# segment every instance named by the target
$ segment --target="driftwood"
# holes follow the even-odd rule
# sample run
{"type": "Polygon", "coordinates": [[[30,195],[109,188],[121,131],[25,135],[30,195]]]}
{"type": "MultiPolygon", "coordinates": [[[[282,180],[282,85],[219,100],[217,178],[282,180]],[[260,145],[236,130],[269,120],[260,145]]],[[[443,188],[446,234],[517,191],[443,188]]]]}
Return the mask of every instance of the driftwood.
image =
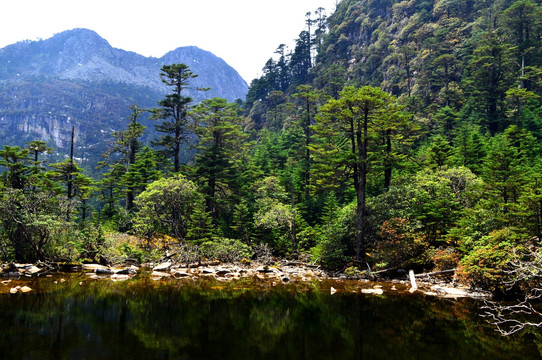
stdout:
{"type": "Polygon", "coordinates": [[[410,270],[409,272],[409,276],[411,284],[411,288],[410,290],[411,292],[415,291],[418,287],[415,279],[415,275],[413,270],[410,270]]]}
{"type": "Polygon", "coordinates": [[[431,276],[455,272],[457,269],[456,268],[452,269],[444,270],[432,272],[419,274],[416,274],[413,276],[418,277],[431,276]]]}
{"type": "Polygon", "coordinates": [[[319,265],[312,264],[306,263],[299,261],[290,261],[280,264],[283,266],[292,266],[297,267],[302,266],[310,268],[319,268],[319,265]]]}
{"type": "Polygon", "coordinates": [[[373,272],[371,272],[372,275],[376,275],[387,272],[397,270],[397,268],[393,267],[395,268],[389,268],[373,272]]]}

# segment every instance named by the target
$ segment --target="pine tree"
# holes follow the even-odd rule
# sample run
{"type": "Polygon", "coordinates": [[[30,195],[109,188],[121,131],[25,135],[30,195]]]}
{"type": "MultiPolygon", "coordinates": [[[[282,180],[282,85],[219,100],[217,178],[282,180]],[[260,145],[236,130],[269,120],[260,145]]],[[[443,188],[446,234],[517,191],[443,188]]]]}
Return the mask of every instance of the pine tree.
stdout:
{"type": "Polygon", "coordinates": [[[172,93],[167,95],[164,99],[159,102],[160,107],[151,110],[152,118],[156,120],[161,120],[163,121],[155,126],[157,131],[165,134],[152,143],[152,144],[163,148],[165,152],[169,155],[173,157],[174,169],[174,173],[180,172],[180,153],[182,143],[187,141],[190,133],[189,112],[193,98],[184,95],[184,91],[189,87],[189,81],[197,77],[185,64],[180,63],[178,64],[166,65],[162,66],[160,76],[163,83],[172,88],[172,93]]]}
{"type": "Polygon", "coordinates": [[[218,190],[223,194],[230,192],[240,165],[238,162],[239,156],[243,151],[245,136],[242,130],[242,119],[238,114],[239,109],[236,104],[227,102],[227,100],[219,98],[213,98],[202,101],[195,109],[192,114],[196,121],[195,133],[197,134],[199,141],[197,148],[199,152],[196,156],[194,171],[202,185],[202,190],[206,197],[207,210],[216,224],[219,216],[218,203],[223,200],[228,201],[224,196],[219,196],[218,190]]]}

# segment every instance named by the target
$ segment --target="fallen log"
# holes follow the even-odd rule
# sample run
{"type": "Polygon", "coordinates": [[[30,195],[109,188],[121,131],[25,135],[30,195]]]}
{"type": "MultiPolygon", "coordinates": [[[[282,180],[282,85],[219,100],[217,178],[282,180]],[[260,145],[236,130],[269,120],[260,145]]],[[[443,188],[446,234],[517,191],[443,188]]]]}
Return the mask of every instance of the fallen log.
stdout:
{"type": "Polygon", "coordinates": [[[395,268],[389,268],[377,271],[371,272],[372,275],[376,275],[387,272],[397,270],[397,268],[393,267],[395,268]]]}
{"type": "Polygon", "coordinates": [[[457,269],[456,268],[452,269],[444,270],[432,272],[427,273],[415,274],[415,277],[418,277],[431,276],[455,272],[457,269]]]}

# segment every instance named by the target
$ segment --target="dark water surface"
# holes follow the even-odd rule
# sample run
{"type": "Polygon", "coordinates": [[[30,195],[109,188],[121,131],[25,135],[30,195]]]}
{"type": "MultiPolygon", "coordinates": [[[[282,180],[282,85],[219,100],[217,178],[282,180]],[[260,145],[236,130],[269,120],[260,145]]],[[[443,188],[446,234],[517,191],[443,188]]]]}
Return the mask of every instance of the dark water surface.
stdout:
{"type": "Polygon", "coordinates": [[[359,294],[361,284],[356,282],[317,282],[306,284],[273,286],[257,279],[223,283],[212,280],[154,281],[142,275],[128,281],[90,280],[83,274],[65,274],[47,278],[14,280],[6,285],[0,285],[0,359],[309,359],[539,359],[541,341],[534,333],[504,338],[498,335],[476,314],[477,304],[471,300],[445,300],[388,290],[390,285],[385,285],[384,296],[359,294]],[[34,289],[28,293],[9,294],[9,289],[17,285],[27,285],[34,289]],[[331,285],[339,291],[330,295],[331,285]]]}

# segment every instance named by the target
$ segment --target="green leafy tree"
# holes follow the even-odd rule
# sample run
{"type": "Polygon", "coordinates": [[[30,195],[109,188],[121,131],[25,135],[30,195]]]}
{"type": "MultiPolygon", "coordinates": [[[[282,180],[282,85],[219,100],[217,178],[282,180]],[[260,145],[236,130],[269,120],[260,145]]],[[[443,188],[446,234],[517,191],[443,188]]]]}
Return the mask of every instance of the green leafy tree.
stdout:
{"type": "Polygon", "coordinates": [[[452,148],[448,140],[444,136],[440,135],[435,135],[432,139],[427,150],[427,162],[430,167],[440,168],[446,165],[449,165],[452,154],[452,148]]]}
{"type": "Polygon", "coordinates": [[[196,185],[180,173],[171,178],[162,178],[148,185],[145,191],[138,195],[135,202],[138,209],[134,221],[135,223],[134,228],[136,232],[149,240],[155,235],[162,234],[172,236],[181,242],[185,240],[191,228],[191,224],[196,210],[200,211],[204,201],[202,196],[198,191],[196,185]]]}
{"type": "Polygon", "coordinates": [[[299,85],[296,90],[297,92],[293,94],[293,97],[299,99],[304,110],[301,122],[301,127],[303,130],[305,142],[304,146],[305,150],[304,163],[304,196],[305,202],[309,200],[311,177],[311,157],[310,150],[312,145],[311,140],[312,131],[311,128],[314,122],[314,115],[317,104],[322,95],[311,86],[309,85],[299,85]]]}
{"type": "MultiPolygon", "coordinates": [[[[46,174],[46,176],[53,181],[64,183],[66,191],[66,196],[69,205],[67,215],[68,220],[71,218],[72,211],[75,211],[76,205],[75,201],[76,199],[84,203],[89,199],[94,189],[94,181],[89,177],[83,174],[83,169],[77,165],[74,161],[68,159],[62,162],[50,164],[51,169],[46,174]]],[[[86,207],[83,203],[83,221],[86,217],[86,207]]]]}
{"type": "Polygon", "coordinates": [[[503,135],[499,135],[494,137],[488,151],[488,156],[485,165],[485,170],[483,174],[487,189],[485,190],[491,195],[489,198],[490,203],[485,206],[492,206],[499,210],[504,219],[505,223],[509,221],[509,214],[521,195],[525,181],[525,176],[527,172],[527,168],[521,165],[521,158],[518,157],[517,149],[511,144],[509,139],[503,135]]]}
{"type": "Polygon", "coordinates": [[[278,178],[274,176],[270,176],[262,179],[254,184],[254,191],[256,195],[256,199],[255,203],[256,211],[254,215],[255,226],[266,232],[267,242],[271,244],[277,250],[281,252],[287,252],[289,248],[296,248],[295,227],[295,210],[292,206],[287,204],[288,197],[278,178]]]}
{"type": "Polygon", "coordinates": [[[5,190],[0,194],[0,232],[9,242],[13,250],[14,259],[19,262],[34,262],[38,260],[46,260],[46,246],[54,240],[67,226],[66,214],[68,206],[66,200],[57,196],[56,192],[44,190],[39,192],[25,192],[21,189],[14,188],[5,190]]]}

